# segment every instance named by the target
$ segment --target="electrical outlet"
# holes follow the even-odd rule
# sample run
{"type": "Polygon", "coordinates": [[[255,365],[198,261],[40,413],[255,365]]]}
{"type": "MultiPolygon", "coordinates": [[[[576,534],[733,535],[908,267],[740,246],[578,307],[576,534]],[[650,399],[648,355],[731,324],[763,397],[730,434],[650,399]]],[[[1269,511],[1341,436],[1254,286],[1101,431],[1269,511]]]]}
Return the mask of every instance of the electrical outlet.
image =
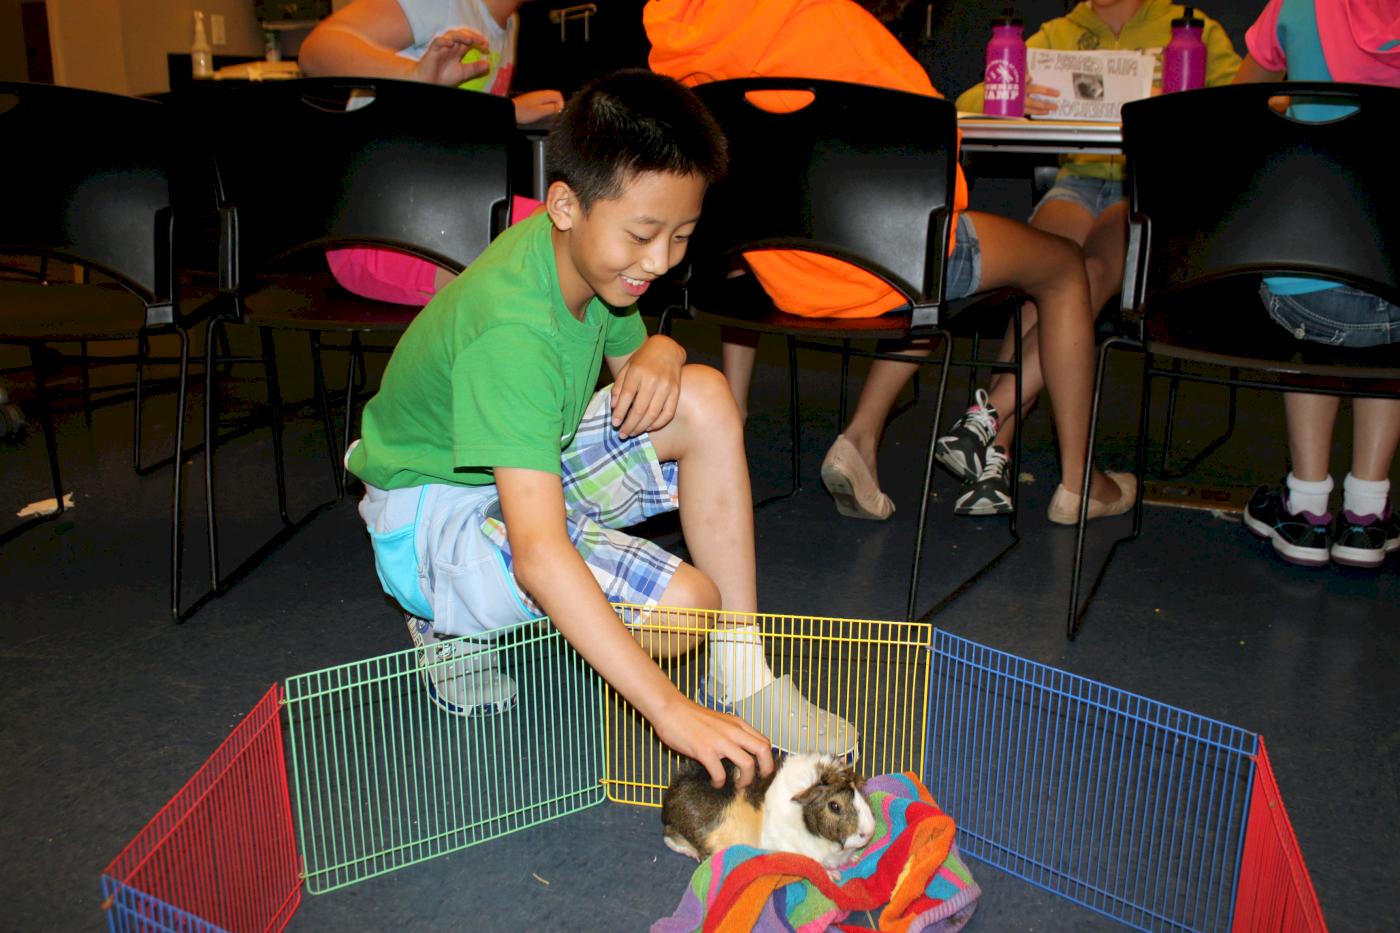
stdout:
{"type": "Polygon", "coordinates": [[[212,46],[222,46],[226,44],[226,38],[225,19],[224,15],[215,13],[210,16],[211,35],[210,39],[212,46]]]}

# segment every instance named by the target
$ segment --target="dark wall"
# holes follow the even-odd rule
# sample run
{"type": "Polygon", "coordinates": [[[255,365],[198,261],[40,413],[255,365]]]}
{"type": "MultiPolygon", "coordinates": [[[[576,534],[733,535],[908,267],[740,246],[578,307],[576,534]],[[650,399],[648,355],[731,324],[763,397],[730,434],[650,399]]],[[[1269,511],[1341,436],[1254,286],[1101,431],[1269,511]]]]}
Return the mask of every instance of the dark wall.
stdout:
{"type": "Polygon", "coordinates": [[[575,20],[566,22],[562,37],[559,24],[550,22],[550,12],[578,5],[579,0],[534,0],[520,9],[521,24],[517,56],[517,71],[512,83],[512,90],[559,89],[567,96],[593,77],[621,67],[645,67],[649,49],[642,23],[643,0],[592,0],[599,9],[589,18],[588,37],[585,42],[583,22],[575,20]]]}

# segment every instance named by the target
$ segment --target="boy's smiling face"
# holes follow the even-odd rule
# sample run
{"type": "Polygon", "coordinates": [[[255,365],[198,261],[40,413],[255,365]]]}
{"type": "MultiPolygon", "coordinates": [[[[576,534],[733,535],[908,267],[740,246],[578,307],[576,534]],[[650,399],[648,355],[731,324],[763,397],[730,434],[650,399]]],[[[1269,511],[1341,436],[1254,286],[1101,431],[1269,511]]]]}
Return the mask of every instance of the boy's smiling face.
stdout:
{"type": "Polygon", "coordinates": [[[558,181],[551,185],[545,201],[554,224],[554,246],[562,296],[573,315],[580,319],[594,294],[613,307],[628,307],[645,293],[650,283],[680,262],[699,216],[706,187],[705,179],[697,174],[681,175],[657,172],[643,172],[625,179],[620,197],[597,200],[586,213],[569,185],[558,181]]]}

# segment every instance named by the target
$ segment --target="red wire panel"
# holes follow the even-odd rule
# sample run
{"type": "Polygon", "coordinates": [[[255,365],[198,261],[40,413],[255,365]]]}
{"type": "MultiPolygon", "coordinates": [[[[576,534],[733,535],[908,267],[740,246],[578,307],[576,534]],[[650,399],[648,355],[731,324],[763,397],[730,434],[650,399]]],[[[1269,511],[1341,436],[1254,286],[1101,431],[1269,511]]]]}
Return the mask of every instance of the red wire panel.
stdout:
{"type": "Polygon", "coordinates": [[[152,819],[103,872],[102,885],[109,928],[114,931],[186,931],[190,933],[280,931],[287,925],[301,898],[301,880],[292,821],[281,718],[282,686],[274,684],[201,768],[152,819]]]}
{"type": "Polygon", "coordinates": [[[1232,929],[1233,933],[1323,933],[1327,929],[1315,891],[1287,813],[1261,735],[1259,744],[1232,929]]]}

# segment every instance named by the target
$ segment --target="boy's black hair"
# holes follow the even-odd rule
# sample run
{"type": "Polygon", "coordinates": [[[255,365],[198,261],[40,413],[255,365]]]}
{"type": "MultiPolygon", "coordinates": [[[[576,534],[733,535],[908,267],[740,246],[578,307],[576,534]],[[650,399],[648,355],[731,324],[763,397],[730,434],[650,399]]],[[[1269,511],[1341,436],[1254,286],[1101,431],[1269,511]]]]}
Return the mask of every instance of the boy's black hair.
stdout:
{"type": "Polygon", "coordinates": [[[701,101],[690,90],[673,79],[642,69],[626,69],[607,74],[585,85],[564,108],[546,143],[547,182],[564,181],[574,192],[586,212],[597,200],[619,198],[628,179],[640,173],[655,172],[683,175],[698,174],[713,183],[727,170],[727,147],[722,131],[701,101]]]}

